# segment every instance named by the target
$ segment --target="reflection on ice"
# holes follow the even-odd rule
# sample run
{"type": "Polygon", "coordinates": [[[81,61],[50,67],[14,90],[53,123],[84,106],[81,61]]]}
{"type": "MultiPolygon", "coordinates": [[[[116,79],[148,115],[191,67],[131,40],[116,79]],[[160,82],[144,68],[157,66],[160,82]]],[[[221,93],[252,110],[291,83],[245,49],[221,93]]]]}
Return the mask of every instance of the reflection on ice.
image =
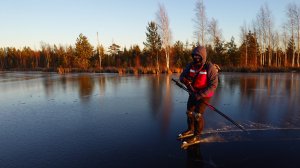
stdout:
{"type": "Polygon", "coordinates": [[[211,130],[207,130],[202,133],[201,138],[202,136],[202,140],[201,142],[205,143],[226,142],[236,142],[251,141],[255,142],[260,141],[272,141],[295,140],[300,139],[300,128],[290,127],[281,128],[272,126],[270,125],[263,124],[250,122],[246,127],[247,132],[244,132],[238,129],[232,127],[228,127],[221,129],[211,130]]]}

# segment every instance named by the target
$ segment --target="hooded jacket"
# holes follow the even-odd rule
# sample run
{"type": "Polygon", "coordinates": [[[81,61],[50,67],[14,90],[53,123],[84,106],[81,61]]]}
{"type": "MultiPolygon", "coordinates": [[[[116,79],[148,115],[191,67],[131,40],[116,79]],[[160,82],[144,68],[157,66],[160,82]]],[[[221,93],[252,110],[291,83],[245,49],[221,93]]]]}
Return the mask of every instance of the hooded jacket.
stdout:
{"type": "Polygon", "coordinates": [[[192,80],[192,85],[200,97],[209,97],[213,96],[218,84],[218,72],[216,68],[211,62],[207,62],[207,55],[205,47],[199,46],[192,50],[192,55],[199,55],[202,57],[202,61],[200,64],[196,64],[193,62],[189,63],[183,71],[180,76],[180,81],[183,82],[185,77],[186,78],[192,80]]]}

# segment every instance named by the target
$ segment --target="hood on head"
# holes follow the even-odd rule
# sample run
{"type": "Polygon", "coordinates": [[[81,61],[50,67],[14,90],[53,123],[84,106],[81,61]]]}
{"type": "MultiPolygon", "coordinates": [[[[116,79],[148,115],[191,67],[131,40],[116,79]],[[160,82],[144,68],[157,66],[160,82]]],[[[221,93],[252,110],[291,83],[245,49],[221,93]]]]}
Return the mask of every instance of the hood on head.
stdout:
{"type": "Polygon", "coordinates": [[[197,46],[197,47],[193,49],[192,54],[193,55],[200,55],[202,58],[202,63],[203,65],[206,61],[207,56],[206,49],[205,47],[201,46],[197,46]]]}

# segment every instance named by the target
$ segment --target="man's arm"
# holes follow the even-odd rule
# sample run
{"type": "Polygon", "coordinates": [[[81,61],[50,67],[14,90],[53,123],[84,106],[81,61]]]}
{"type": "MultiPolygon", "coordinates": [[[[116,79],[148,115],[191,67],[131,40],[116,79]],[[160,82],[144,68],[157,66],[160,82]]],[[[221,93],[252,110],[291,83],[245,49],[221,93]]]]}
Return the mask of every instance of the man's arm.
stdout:
{"type": "Polygon", "coordinates": [[[187,77],[191,67],[191,64],[188,64],[180,75],[179,80],[180,78],[180,82],[185,84],[186,81],[185,80],[186,76],[187,77]]]}
{"type": "Polygon", "coordinates": [[[209,65],[207,75],[208,84],[206,88],[200,90],[199,95],[202,97],[211,97],[215,91],[218,85],[218,71],[214,65],[210,63],[209,62],[208,67],[209,65]]]}

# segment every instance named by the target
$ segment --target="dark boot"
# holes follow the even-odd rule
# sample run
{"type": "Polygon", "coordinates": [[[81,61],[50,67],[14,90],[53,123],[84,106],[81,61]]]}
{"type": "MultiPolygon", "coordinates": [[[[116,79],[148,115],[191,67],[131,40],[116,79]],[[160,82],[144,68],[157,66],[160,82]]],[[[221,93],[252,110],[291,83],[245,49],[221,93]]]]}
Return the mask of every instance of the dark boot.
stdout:
{"type": "Polygon", "coordinates": [[[186,141],[186,143],[191,144],[195,144],[200,143],[200,136],[202,131],[204,127],[204,121],[203,117],[200,113],[196,113],[195,115],[194,130],[194,136],[186,141]]]}
{"type": "Polygon", "coordinates": [[[180,134],[178,136],[179,139],[190,137],[194,135],[195,127],[195,119],[193,113],[194,112],[187,111],[187,119],[188,129],[180,134]]]}

